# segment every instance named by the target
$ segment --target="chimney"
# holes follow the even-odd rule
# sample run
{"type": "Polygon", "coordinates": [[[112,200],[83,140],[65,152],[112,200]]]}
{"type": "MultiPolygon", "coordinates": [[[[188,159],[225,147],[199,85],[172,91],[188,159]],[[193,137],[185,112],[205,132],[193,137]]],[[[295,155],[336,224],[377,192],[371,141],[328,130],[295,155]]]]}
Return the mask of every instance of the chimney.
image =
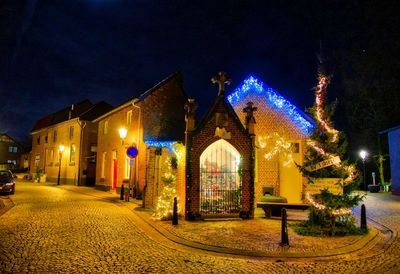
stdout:
{"type": "Polygon", "coordinates": [[[74,104],[72,104],[69,112],[69,118],[67,119],[71,119],[73,110],[74,110],[74,104]]]}

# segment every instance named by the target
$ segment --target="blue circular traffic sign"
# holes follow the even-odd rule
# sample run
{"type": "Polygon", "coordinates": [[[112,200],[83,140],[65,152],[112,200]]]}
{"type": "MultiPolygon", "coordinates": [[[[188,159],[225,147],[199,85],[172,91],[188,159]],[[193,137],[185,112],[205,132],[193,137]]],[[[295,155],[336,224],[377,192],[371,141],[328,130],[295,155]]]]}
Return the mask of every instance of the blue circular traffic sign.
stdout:
{"type": "Polygon", "coordinates": [[[129,158],[133,159],[137,157],[138,153],[138,149],[134,146],[131,146],[127,148],[126,153],[129,158]]]}

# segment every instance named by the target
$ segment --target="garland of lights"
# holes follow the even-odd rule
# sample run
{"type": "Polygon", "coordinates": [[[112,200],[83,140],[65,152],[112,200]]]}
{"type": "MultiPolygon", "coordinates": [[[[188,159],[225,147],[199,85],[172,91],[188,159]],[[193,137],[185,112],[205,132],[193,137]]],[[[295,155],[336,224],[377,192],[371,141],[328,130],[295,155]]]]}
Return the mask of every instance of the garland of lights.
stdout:
{"type": "Polygon", "coordinates": [[[241,103],[246,96],[252,96],[250,95],[260,96],[260,95],[264,96],[267,103],[272,106],[281,111],[290,118],[290,120],[298,126],[302,130],[305,135],[310,135],[314,129],[314,125],[305,114],[290,102],[277,92],[271,88],[267,86],[264,89],[264,83],[260,81],[256,78],[251,76],[244,80],[243,84],[237,88],[230,94],[226,97],[232,106],[236,106],[237,104],[241,103]]]}
{"type": "MultiPolygon", "coordinates": [[[[292,147],[292,143],[287,141],[277,133],[275,131],[272,136],[267,136],[267,139],[272,139],[274,143],[272,150],[271,150],[263,156],[268,160],[272,159],[275,155],[280,154],[284,155],[282,157],[287,159],[283,164],[284,166],[288,166],[293,160],[292,147]]],[[[262,148],[265,147],[265,143],[263,143],[263,138],[259,138],[259,142],[262,148]]]]}
{"type": "Polygon", "coordinates": [[[158,147],[162,148],[164,147],[168,148],[168,151],[171,151],[173,146],[176,142],[177,141],[158,141],[151,138],[147,138],[144,140],[146,145],[149,147],[158,147]]]}
{"type": "MultiPolygon", "coordinates": [[[[336,143],[339,139],[339,132],[335,129],[329,126],[329,122],[325,120],[324,109],[326,94],[327,87],[329,83],[329,78],[321,74],[319,77],[319,81],[315,92],[316,96],[316,114],[319,125],[321,125],[323,129],[332,134],[331,142],[336,143]]],[[[326,207],[326,206],[315,201],[307,191],[305,196],[307,201],[314,207],[320,210],[330,210],[331,214],[335,216],[342,215],[347,215],[351,214],[351,210],[347,208],[338,209],[334,210],[326,207]]],[[[356,169],[354,165],[344,166],[342,162],[334,163],[335,166],[344,170],[347,176],[344,180],[344,186],[355,180],[357,176],[356,169]]],[[[311,147],[318,153],[322,155],[326,156],[330,158],[337,156],[327,152],[316,143],[315,141],[308,139],[307,144],[311,147]]]]}
{"type": "Polygon", "coordinates": [[[325,130],[333,135],[332,138],[332,142],[334,142],[338,141],[338,131],[332,128],[328,125],[327,121],[324,120],[324,107],[326,95],[326,90],[329,83],[329,78],[323,75],[319,75],[319,82],[317,86],[316,93],[316,112],[318,120],[320,124],[325,130]]]}
{"type": "MultiPolygon", "coordinates": [[[[161,176],[162,181],[164,182],[164,186],[161,194],[158,198],[155,213],[155,217],[162,220],[170,219],[172,217],[173,211],[174,198],[176,197],[179,202],[178,194],[176,188],[176,179],[177,179],[175,174],[173,174],[173,170],[171,164],[171,158],[170,156],[165,159],[168,166],[168,170],[161,176]]],[[[178,202],[178,213],[179,211],[179,204],[178,202]]]]}

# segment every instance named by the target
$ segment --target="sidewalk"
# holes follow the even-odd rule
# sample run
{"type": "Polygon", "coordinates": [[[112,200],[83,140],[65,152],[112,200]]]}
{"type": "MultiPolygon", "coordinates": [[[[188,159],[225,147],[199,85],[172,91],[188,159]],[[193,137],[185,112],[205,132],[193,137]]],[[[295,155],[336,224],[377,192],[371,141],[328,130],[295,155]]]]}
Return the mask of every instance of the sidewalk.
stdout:
{"type": "MultiPolygon", "coordinates": [[[[349,254],[355,252],[365,252],[383,240],[379,232],[370,226],[368,235],[361,235],[341,237],[315,237],[298,235],[288,226],[289,241],[290,247],[281,247],[281,219],[266,219],[262,210],[257,208],[254,220],[244,220],[238,219],[189,222],[180,217],[178,225],[173,226],[171,221],[161,221],[154,218],[151,210],[141,208],[141,202],[131,198],[131,202],[120,201],[118,194],[96,190],[94,188],[63,185],[58,187],[71,191],[108,200],[130,209],[142,222],[134,223],[147,233],[151,229],[161,237],[184,246],[219,253],[247,256],[278,258],[317,258],[349,254]]],[[[288,223],[299,221],[307,217],[305,212],[288,211],[288,223]]]]}

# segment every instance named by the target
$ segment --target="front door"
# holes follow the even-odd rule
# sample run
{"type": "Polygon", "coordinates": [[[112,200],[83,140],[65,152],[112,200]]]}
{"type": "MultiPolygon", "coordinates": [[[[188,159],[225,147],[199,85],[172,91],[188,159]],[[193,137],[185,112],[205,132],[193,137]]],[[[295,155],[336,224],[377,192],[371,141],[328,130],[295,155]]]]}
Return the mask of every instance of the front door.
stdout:
{"type": "Polygon", "coordinates": [[[301,203],[302,183],[302,176],[295,164],[296,163],[301,163],[300,142],[293,142],[291,147],[293,147],[290,161],[289,162],[286,155],[279,154],[279,167],[280,189],[280,196],[286,197],[289,203],[301,203]]]}

